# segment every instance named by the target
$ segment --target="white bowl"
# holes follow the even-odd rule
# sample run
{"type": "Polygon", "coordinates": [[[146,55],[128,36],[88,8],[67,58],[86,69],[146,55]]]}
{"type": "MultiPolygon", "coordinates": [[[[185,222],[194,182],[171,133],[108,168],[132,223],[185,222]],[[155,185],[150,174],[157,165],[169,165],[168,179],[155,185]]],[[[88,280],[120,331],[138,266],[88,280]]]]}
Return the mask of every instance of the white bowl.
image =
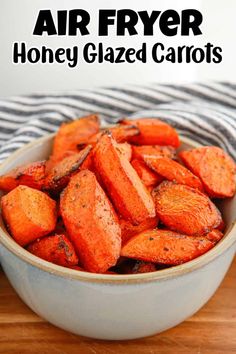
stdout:
{"type": "MultiPolygon", "coordinates": [[[[236,198],[220,202],[219,207],[223,214],[227,227],[225,236],[215,247],[205,254],[185,264],[151,273],[131,275],[106,275],[87,273],[61,267],[42,260],[31,254],[15,243],[6,230],[1,218],[0,221],[0,254],[2,267],[12,285],[21,298],[33,311],[55,325],[76,334],[101,339],[117,340],[132,339],[152,335],[163,331],[180,323],[200,309],[212,296],[222,281],[234,256],[236,247],[236,228],[234,224],[236,211],[236,198]]],[[[19,150],[0,166],[0,175],[20,164],[47,158],[51,149],[53,136],[51,135],[40,139],[19,150]]],[[[187,139],[182,139],[184,148],[199,146],[197,144],[187,139]]]]}

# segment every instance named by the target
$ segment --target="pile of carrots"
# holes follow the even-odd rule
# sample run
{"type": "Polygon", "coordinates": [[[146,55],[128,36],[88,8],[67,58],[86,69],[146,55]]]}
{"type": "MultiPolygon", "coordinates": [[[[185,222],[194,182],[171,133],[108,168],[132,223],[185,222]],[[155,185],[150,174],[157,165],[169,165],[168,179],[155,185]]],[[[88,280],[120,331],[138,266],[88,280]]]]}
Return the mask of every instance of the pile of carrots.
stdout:
{"type": "Polygon", "coordinates": [[[16,242],[33,254],[49,262],[81,271],[115,274],[134,274],[154,271],[189,261],[207,252],[223,237],[224,223],[220,212],[212,201],[216,198],[229,198],[235,195],[235,163],[220,147],[206,146],[176,153],[181,143],[175,129],[166,123],[156,119],[123,120],[117,125],[107,129],[100,129],[99,118],[94,114],[66,124],[62,124],[54,139],[52,153],[48,160],[31,163],[17,168],[0,177],[0,188],[4,193],[1,199],[2,216],[9,232],[16,242]]]}

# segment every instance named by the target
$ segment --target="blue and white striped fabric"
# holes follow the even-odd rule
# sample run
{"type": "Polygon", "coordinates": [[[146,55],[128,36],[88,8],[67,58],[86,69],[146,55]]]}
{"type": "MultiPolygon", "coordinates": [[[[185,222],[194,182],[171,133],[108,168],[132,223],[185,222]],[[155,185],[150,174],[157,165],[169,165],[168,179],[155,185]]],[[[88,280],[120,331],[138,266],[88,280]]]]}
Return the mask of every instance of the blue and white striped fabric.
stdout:
{"type": "Polygon", "coordinates": [[[115,122],[122,117],[157,117],[169,123],[178,129],[181,135],[192,138],[201,143],[221,146],[236,160],[236,84],[221,82],[206,84],[163,85],[153,84],[142,86],[127,86],[123,88],[104,88],[45,94],[37,94],[11,97],[6,99],[0,99],[0,163],[16,150],[34,139],[55,131],[61,123],[91,113],[100,113],[103,125],[115,122]]]}

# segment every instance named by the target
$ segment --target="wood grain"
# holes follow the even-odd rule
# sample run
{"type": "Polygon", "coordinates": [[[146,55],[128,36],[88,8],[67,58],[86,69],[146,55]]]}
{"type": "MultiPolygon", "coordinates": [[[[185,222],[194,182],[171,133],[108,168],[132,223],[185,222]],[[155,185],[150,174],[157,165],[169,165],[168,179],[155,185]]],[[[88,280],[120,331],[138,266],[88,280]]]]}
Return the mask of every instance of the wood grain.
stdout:
{"type": "Polygon", "coordinates": [[[221,286],[213,297],[204,308],[195,315],[180,325],[159,335],[143,339],[132,341],[121,341],[117,342],[93,340],[68,333],[53,326],[43,320],[33,313],[18,297],[1,271],[0,272],[0,354],[94,354],[114,354],[118,353],[133,354],[139,354],[143,353],[154,354],[164,354],[168,353],[181,354],[189,353],[194,354],[229,354],[236,353],[236,260],[235,258],[230,270],[221,286]]]}

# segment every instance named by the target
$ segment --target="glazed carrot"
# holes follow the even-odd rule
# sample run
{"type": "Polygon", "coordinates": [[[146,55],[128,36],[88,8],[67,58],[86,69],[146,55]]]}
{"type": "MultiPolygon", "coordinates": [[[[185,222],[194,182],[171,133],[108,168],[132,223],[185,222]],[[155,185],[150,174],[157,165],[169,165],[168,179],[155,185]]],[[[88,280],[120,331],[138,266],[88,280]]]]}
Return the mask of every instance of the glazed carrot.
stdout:
{"type": "Polygon", "coordinates": [[[139,135],[133,137],[130,141],[139,145],[168,145],[174,147],[179,147],[180,143],[178,135],[175,129],[168,124],[158,119],[152,118],[141,118],[143,119],[131,120],[124,120],[119,123],[129,125],[136,125],[140,131],[139,135]]]}
{"type": "Polygon", "coordinates": [[[45,161],[41,161],[39,162],[35,162],[22,166],[20,166],[14,169],[2,176],[0,176],[0,190],[7,192],[11,191],[19,185],[26,185],[33,188],[37,189],[41,189],[44,181],[45,173],[45,161]]]}
{"type": "Polygon", "coordinates": [[[128,126],[122,125],[116,125],[118,126],[111,127],[103,130],[92,136],[88,141],[88,143],[94,146],[96,145],[96,144],[104,134],[110,134],[116,142],[120,143],[129,142],[134,137],[138,135],[139,135],[139,129],[134,125],[126,125],[128,126]]]}
{"type": "Polygon", "coordinates": [[[152,218],[148,218],[147,220],[145,220],[140,224],[136,226],[132,225],[130,222],[123,219],[120,219],[121,233],[122,240],[122,244],[123,244],[132,237],[137,234],[141,232],[146,230],[153,229],[158,226],[158,218],[156,217],[152,218]]]}
{"type": "Polygon", "coordinates": [[[152,195],[154,199],[156,208],[156,212],[160,220],[170,229],[184,234],[200,236],[209,232],[213,229],[218,227],[222,220],[220,212],[207,196],[198,190],[185,185],[176,184],[168,181],[164,181],[157,187],[153,190],[152,195]]]}
{"type": "Polygon", "coordinates": [[[69,123],[63,123],[60,127],[56,136],[55,137],[53,145],[52,154],[49,161],[48,166],[49,171],[56,163],[60,161],[65,157],[69,156],[73,153],[78,152],[80,149],[79,145],[82,143],[87,143],[90,137],[99,132],[99,119],[97,115],[88,115],[90,116],[83,117],[77,120],[73,121],[69,123]]]}
{"type": "Polygon", "coordinates": [[[65,235],[61,234],[57,234],[55,235],[47,236],[37,240],[30,244],[27,248],[28,251],[38,257],[55,264],[67,267],[68,266],[74,266],[78,264],[78,258],[75,252],[75,250],[71,242],[65,235]]]}
{"type": "Polygon", "coordinates": [[[44,183],[44,190],[52,192],[60,192],[68,184],[71,177],[73,175],[79,171],[80,167],[85,160],[88,156],[91,150],[92,146],[87,146],[81,151],[70,156],[66,157],[56,164],[51,170],[47,176],[44,183]]]}
{"type": "Polygon", "coordinates": [[[131,163],[133,167],[136,171],[142,181],[146,187],[150,187],[151,186],[153,187],[157,185],[161,182],[163,181],[163,177],[152,171],[143,161],[136,159],[135,159],[131,161],[131,163]]]}
{"type": "Polygon", "coordinates": [[[159,263],[169,265],[176,265],[184,263],[193,259],[205,253],[213,247],[215,244],[204,237],[195,237],[181,234],[167,230],[156,230],[148,231],[138,234],[128,241],[123,247],[121,251],[122,256],[139,260],[148,262],[159,263]]]}
{"type": "Polygon", "coordinates": [[[198,148],[190,150],[185,150],[180,152],[178,156],[180,157],[186,167],[193,173],[197,176],[200,177],[199,168],[201,159],[205,153],[205,147],[200,147],[202,148],[198,148]]]}
{"type": "Polygon", "coordinates": [[[48,234],[54,230],[56,223],[56,202],[50,198],[44,193],[26,186],[19,186],[6,195],[2,197],[1,201],[2,213],[4,219],[9,229],[12,236],[18,244],[24,246],[35,240],[48,234]]]}
{"type": "Polygon", "coordinates": [[[219,229],[215,229],[213,230],[206,235],[206,238],[212,242],[215,243],[219,242],[224,235],[223,234],[219,229]]]}
{"type": "Polygon", "coordinates": [[[235,164],[233,160],[221,149],[216,147],[208,147],[200,163],[200,177],[203,182],[206,191],[210,197],[218,198],[233,197],[235,194],[235,164]]]}
{"type": "Polygon", "coordinates": [[[116,147],[119,152],[127,159],[129,160],[127,161],[131,161],[132,155],[132,149],[131,145],[125,142],[126,143],[121,143],[117,144],[117,146],[116,147]]]}
{"type": "Polygon", "coordinates": [[[135,159],[144,160],[145,157],[155,158],[160,157],[167,157],[173,159],[177,158],[176,157],[176,149],[171,146],[164,146],[152,145],[154,146],[148,145],[143,145],[139,146],[132,146],[132,158],[135,159]]]}
{"type": "Polygon", "coordinates": [[[154,159],[149,157],[145,157],[144,160],[148,167],[150,168],[158,174],[168,180],[178,182],[176,183],[187,185],[191,187],[196,188],[200,190],[204,190],[201,182],[199,178],[193,174],[186,168],[177,162],[168,158],[156,158],[154,159]]]}
{"type": "Polygon", "coordinates": [[[155,217],[155,209],[153,201],[149,193],[141,181],[138,175],[130,163],[125,157],[118,153],[116,146],[117,144],[109,135],[104,135],[97,144],[94,150],[94,163],[95,169],[100,178],[118,213],[126,220],[130,221],[133,225],[137,225],[141,223],[146,219],[155,217]]]}
{"type": "Polygon", "coordinates": [[[234,196],[235,192],[235,178],[236,166],[234,161],[220,148],[212,146],[207,147],[203,147],[180,153],[180,156],[189,169],[195,173],[202,181],[205,189],[207,193],[210,197],[217,198],[221,198],[230,197],[234,196]]]}
{"type": "Polygon", "coordinates": [[[62,192],[60,204],[62,217],[68,233],[73,244],[79,256],[83,268],[88,271],[100,273],[106,272],[111,266],[115,265],[120,253],[121,241],[121,232],[118,219],[109,200],[97,181],[95,176],[90,170],[83,170],[72,177],[66,189],[62,192]]]}

